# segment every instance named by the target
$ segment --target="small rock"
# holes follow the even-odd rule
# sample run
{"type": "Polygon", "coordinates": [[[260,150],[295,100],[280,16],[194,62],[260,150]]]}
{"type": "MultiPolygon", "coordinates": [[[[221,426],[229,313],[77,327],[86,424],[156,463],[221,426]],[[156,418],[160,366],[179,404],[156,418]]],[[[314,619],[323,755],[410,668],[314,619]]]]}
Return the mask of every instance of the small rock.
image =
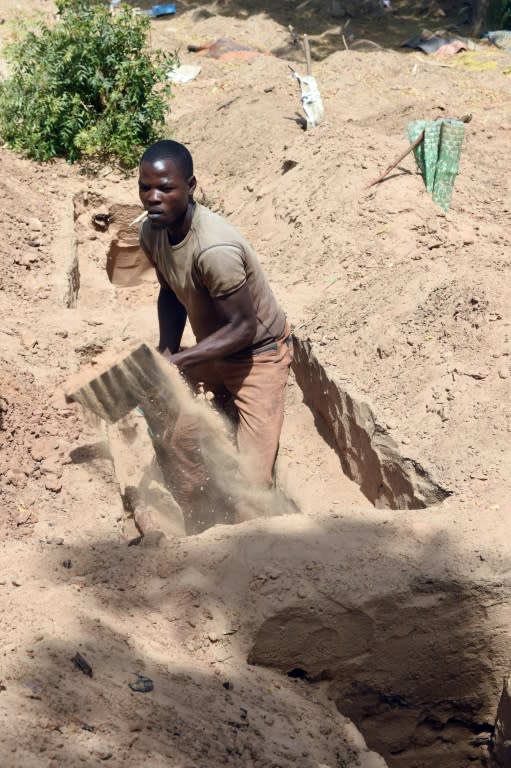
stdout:
{"type": "Polygon", "coordinates": [[[91,678],[93,677],[93,670],[91,666],[84,656],[77,651],[74,656],[71,660],[75,667],[79,670],[85,675],[91,678]]]}
{"type": "Polygon", "coordinates": [[[208,633],[207,637],[211,643],[217,643],[219,639],[217,634],[210,632],[212,633],[208,633]]]}
{"type": "Polygon", "coordinates": [[[29,219],[28,223],[29,229],[33,232],[39,232],[43,230],[43,225],[41,221],[37,218],[33,217],[29,219]]]}
{"type": "Polygon", "coordinates": [[[60,479],[54,475],[46,475],[44,484],[46,489],[53,492],[57,493],[61,491],[62,487],[62,483],[60,479]]]}
{"type": "Polygon", "coordinates": [[[152,680],[145,676],[138,673],[134,673],[138,679],[134,682],[128,683],[130,689],[135,692],[147,693],[151,692],[154,688],[154,684],[152,680]]]}
{"type": "Polygon", "coordinates": [[[392,350],[390,347],[380,344],[379,344],[376,349],[378,355],[380,359],[389,358],[392,354],[392,350]]]}
{"type": "Polygon", "coordinates": [[[498,372],[499,377],[503,379],[507,379],[509,377],[510,373],[509,369],[504,368],[500,368],[498,372]]]}

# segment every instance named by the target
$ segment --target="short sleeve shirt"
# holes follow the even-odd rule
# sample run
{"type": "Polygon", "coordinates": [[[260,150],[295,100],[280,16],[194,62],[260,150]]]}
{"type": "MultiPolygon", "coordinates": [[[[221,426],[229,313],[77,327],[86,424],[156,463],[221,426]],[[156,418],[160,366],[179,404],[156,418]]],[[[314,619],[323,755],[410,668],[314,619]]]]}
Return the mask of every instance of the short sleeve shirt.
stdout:
{"type": "Polygon", "coordinates": [[[286,321],[284,313],[275,298],[260,264],[252,248],[234,226],[225,219],[202,205],[196,203],[190,229],[184,240],[175,245],[171,245],[166,230],[153,230],[148,219],[143,223],[140,235],[141,245],[162,277],[186,309],[193,332],[198,342],[217,330],[225,323],[217,314],[213,300],[231,294],[247,283],[257,317],[256,333],[250,346],[256,347],[280,337],[284,331],[286,321]]]}

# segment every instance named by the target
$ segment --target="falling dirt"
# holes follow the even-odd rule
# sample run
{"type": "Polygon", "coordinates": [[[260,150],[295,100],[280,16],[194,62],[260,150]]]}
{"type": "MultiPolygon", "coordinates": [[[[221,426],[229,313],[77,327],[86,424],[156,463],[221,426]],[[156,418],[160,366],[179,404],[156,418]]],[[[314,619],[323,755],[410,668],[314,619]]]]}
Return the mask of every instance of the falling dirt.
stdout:
{"type": "MultiPolygon", "coordinates": [[[[335,17],[319,2],[254,3],[178,4],[178,14],[151,22],[151,44],[180,52],[182,62],[202,66],[197,80],[175,87],[168,127],[194,153],[200,200],[230,218],[252,241],[295,330],[295,359],[277,468],[278,493],[256,518],[227,525],[225,515],[200,535],[185,537],[182,516],[159,469],[147,423],[136,409],[111,425],[64,398],[64,383],[84,366],[99,372],[102,358],[139,344],[156,345],[156,282],[144,273],[134,288],[110,282],[121,253],[128,264],[136,248],[136,230],[127,226],[140,212],[135,174],[125,178],[107,166],[93,179],[61,161],[41,167],[2,149],[0,384],[1,602],[0,711],[5,768],[93,765],[194,767],[228,765],[256,768],[333,768],[341,766],[408,768],[487,766],[503,678],[509,670],[511,550],[509,545],[511,329],[509,214],[511,204],[509,54],[476,40],[477,49],[439,61],[398,46],[426,26],[434,31],[462,24],[447,5],[395,3],[388,12],[368,2],[361,16],[352,3],[331,3],[335,17]],[[450,210],[445,214],[430,199],[409,155],[380,186],[366,187],[406,146],[405,125],[413,119],[471,114],[450,210]],[[298,88],[288,66],[304,72],[302,53],[287,25],[308,33],[327,120],[314,131],[304,131],[298,88]],[[202,46],[224,37],[265,53],[245,60],[220,61],[187,53],[187,44],[202,46]],[[154,531],[139,539],[148,518],[154,531]]],[[[1,1],[1,16],[9,22],[31,8],[52,16],[51,4],[1,1]]],[[[234,457],[225,453],[211,451],[217,471],[234,457]]],[[[0,27],[2,41],[10,35],[8,23],[0,27]]],[[[505,745],[494,751],[500,768],[505,745]]]]}
{"type": "MultiPolygon", "coordinates": [[[[197,534],[216,524],[234,524],[261,517],[297,512],[298,508],[280,490],[263,488],[251,482],[249,465],[237,451],[235,445],[234,425],[209,393],[187,382],[176,368],[164,364],[155,351],[144,344],[133,350],[113,357],[111,352],[96,358],[94,366],[82,370],[65,383],[66,401],[78,403],[108,424],[118,424],[117,441],[128,449],[116,459],[118,477],[127,471],[128,451],[133,452],[135,442],[139,448],[145,443],[145,458],[138,457],[141,471],[160,483],[160,490],[172,510],[178,505],[180,481],[177,474],[184,471],[180,466],[180,456],[173,451],[174,431],[179,431],[179,425],[193,423],[195,456],[203,469],[198,498],[186,508],[182,508],[182,535],[197,534]],[[140,415],[138,426],[131,413],[135,409],[140,415]],[[147,432],[151,439],[141,440],[141,433],[147,432]]],[[[161,528],[151,522],[150,500],[146,483],[141,480],[121,489],[121,493],[142,534],[161,528]]]]}

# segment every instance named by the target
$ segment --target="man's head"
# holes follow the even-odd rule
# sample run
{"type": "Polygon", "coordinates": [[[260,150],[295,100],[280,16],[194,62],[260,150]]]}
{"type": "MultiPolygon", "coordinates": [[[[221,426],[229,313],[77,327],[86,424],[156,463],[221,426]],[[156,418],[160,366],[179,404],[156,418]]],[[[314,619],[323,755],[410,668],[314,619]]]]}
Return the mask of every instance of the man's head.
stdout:
{"type": "Polygon", "coordinates": [[[184,178],[188,179],[194,175],[193,160],[191,154],[187,148],[178,142],[171,140],[161,140],[149,146],[144,152],[140,161],[140,165],[146,162],[153,165],[159,161],[172,160],[174,164],[181,172],[184,178]]]}
{"type": "Polygon", "coordinates": [[[152,144],[143,154],[140,162],[139,175],[139,193],[141,201],[148,213],[148,217],[154,229],[180,229],[185,219],[189,203],[192,199],[196,186],[196,182],[193,172],[193,161],[190,153],[186,147],[179,143],[171,140],[164,140],[152,144]]]}

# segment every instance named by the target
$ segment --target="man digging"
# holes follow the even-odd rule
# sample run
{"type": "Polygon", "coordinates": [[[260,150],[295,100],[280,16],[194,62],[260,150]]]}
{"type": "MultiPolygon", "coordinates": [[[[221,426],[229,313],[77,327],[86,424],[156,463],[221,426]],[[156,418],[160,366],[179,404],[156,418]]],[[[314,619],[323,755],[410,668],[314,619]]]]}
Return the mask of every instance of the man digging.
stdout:
{"type": "MultiPolygon", "coordinates": [[[[157,305],[160,334],[159,351],[195,385],[200,382],[223,405],[233,403],[237,418],[237,445],[252,482],[267,489],[272,486],[273,472],[284,415],[284,397],[292,356],[290,330],[284,313],[277,302],[254,252],[240,233],[225,219],[193,200],[196,184],[191,153],[176,141],[164,140],[151,145],[142,155],[139,171],[139,196],[148,215],[141,226],[140,243],[156,271],[160,286],[157,305]],[[183,332],[188,317],[197,344],[187,349],[180,349],[183,332]]],[[[163,435],[166,452],[172,459],[172,490],[184,513],[187,532],[198,532],[213,523],[208,518],[207,479],[198,444],[197,421],[184,413],[163,435]]]]}

